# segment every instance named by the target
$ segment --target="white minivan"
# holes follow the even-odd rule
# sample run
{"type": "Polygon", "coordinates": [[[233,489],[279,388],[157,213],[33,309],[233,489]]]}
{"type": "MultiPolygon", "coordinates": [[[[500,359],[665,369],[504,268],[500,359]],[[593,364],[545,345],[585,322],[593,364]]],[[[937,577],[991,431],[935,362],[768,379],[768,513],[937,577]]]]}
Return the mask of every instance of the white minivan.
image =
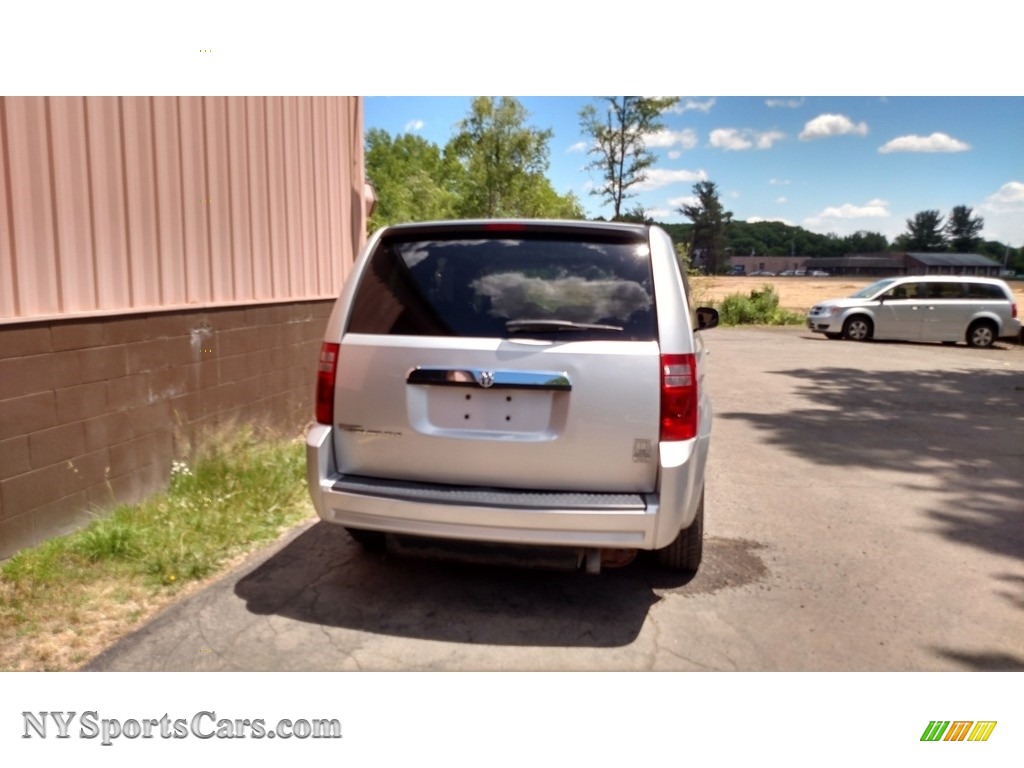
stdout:
{"type": "Polygon", "coordinates": [[[1020,335],[1021,327],[1013,294],[1006,282],[991,278],[960,276],[907,276],[881,279],[846,298],[828,300],[815,304],[807,314],[807,328],[833,339],[843,338],[860,341],[871,339],[953,343],[963,341],[973,347],[990,347],[998,338],[1014,338],[1020,335]]]}
{"type": "Polygon", "coordinates": [[[345,527],[366,548],[389,548],[423,537],[434,548],[447,541],[468,544],[555,548],[589,571],[624,563],[639,550],[652,550],[663,567],[695,572],[701,560],[705,478],[712,417],[705,376],[707,361],[701,331],[718,323],[715,309],[694,307],[670,237],[658,227],[606,223],[526,220],[437,222],[386,227],[371,238],[329,319],[321,352],[314,424],[307,437],[308,479],[313,502],[322,520],[345,527]]]}

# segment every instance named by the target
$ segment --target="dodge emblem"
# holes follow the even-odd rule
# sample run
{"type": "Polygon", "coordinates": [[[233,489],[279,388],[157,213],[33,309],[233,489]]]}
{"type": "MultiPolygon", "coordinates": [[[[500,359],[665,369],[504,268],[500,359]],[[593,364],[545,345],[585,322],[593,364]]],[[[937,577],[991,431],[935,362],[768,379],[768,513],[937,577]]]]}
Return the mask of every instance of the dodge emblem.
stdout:
{"type": "Polygon", "coordinates": [[[479,382],[480,386],[484,388],[490,388],[494,383],[494,376],[493,372],[489,371],[483,371],[480,373],[479,382]]]}

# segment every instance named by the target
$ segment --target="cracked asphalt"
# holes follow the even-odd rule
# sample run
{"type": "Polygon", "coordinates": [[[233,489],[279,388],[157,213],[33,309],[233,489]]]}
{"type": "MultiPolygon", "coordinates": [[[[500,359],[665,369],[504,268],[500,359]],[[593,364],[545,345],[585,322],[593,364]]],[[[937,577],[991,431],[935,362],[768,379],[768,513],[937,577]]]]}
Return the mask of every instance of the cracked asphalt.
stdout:
{"type": "Polygon", "coordinates": [[[315,521],[300,526],[211,586],[175,605],[89,663],[84,669],[136,671],[271,670],[776,670],[797,671],[1024,670],[1024,349],[1003,345],[986,351],[934,345],[826,341],[801,329],[721,329],[708,332],[715,417],[706,497],[706,546],[703,566],[694,578],[660,571],[644,560],[600,575],[460,564],[365,553],[341,531],[315,521]]]}

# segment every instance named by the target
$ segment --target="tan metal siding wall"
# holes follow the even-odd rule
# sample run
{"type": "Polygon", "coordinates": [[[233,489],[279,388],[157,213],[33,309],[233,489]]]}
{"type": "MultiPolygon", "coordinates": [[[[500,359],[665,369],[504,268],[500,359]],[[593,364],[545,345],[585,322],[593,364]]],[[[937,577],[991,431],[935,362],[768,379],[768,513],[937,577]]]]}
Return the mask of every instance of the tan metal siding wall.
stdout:
{"type": "Polygon", "coordinates": [[[0,99],[0,323],[52,317],[335,297],[365,236],[361,101],[358,97],[4,97],[0,99]]]}

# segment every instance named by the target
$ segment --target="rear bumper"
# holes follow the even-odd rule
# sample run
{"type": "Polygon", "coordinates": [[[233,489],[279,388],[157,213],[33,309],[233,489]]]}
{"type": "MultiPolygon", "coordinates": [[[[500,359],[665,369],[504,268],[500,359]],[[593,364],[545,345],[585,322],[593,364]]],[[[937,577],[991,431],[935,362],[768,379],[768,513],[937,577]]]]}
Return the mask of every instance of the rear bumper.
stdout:
{"type": "Polygon", "coordinates": [[[1021,335],[1022,327],[1021,319],[1013,318],[1006,323],[1005,323],[999,338],[1006,339],[1019,339],[1021,335]]]}
{"type": "Polygon", "coordinates": [[[693,479],[703,476],[703,466],[697,475],[695,451],[698,440],[669,444],[669,466],[661,462],[662,494],[596,494],[531,492],[446,486],[346,476],[337,472],[333,454],[330,426],[313,426],[307,437],[307,468],[309,489],[319,517],[324,521],[354,528],[458,540],[551,546],[650,549],[665,547],[692,521],[701,488],[693,489],[693,479]],[[673,504],[664,505],[666,489],[673,504]]]}

